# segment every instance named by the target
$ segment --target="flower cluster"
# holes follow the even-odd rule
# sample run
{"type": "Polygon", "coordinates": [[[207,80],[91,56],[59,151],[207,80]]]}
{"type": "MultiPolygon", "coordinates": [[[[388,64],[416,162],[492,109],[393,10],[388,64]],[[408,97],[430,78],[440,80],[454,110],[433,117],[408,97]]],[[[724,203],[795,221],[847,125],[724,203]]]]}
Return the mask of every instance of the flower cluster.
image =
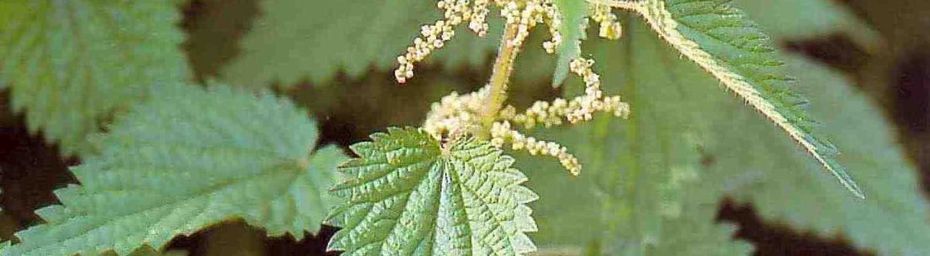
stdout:
{"type": "MultiPolygon", "coordinates": [[[[525,135],[517,130],[516,126],[529,130],[539,125],[549,127],[566,123],[574,124],[592,119],[595,113],[607,113],[619,117],[626,118],[630,112],[628,104],[621,101],[620,96],[604,96],[600,86],[599,76],[592,69],[594,61],[578,57],[570,63],[570,70],[585,82],[585,93],[569,100],[538,101],[522,113],[512,106],[506,106],[498,110],[487,111],[487,103],[493,100],[490,85],[470,94],[460,95],[454,92],[433,105],[422,128],[440,141],[453,140],[465,135],[478,135],[487,137],[498,148],[510,143],[512,150],[523,150],[533,155],[544,155],[556,158],[572,175],[578,175],[582,168],[577,158],[568,152],[567,148],[557,143],[541,140],[525,135]],[[487,114],[493,115],[493,121],[486,118],[487,114]]],[[[414,45],[408,48],[405,55],[398,57],[399,68],[395,71],[395,78],[402,83],[413,76],[413,65],[450,40],[455,26],[467,22],[469,28],[482,37],[486,34],[488,27],[486,20],[489,6],[493,4],[501,9],[501,15],[514,33],[502,43],[504,47],[519,47],[528,36],[531,29],[540,24],[547,24],[552,39],[543,43],[543,49],[553,54],[563,41],[559,29],[562,24],[560,13],[552,0],[452,0],[440,0],[438,7],[445,11],[444,19],[421,28],[421,36],[415,39],[414,45]]],[[[590,19],[599,24],[601,37],[612,39],[619,38],[621,31],[617,18],[612,12],[612,2],[590,2],[590,19]]]]}
{"type": "Polygon", "coordinates": [[[614,40],[619,39],[622,31],[621,26],[616,15],[612,13],[612,7],[606,4],[596,3],[591,4],[592,12],[591,19],[599,24],[599,36],[603,38],[614,40]]]}
{"type": "MultiPolygon", "coordinates": [[[[604,97],[597,74],[592,71],[593,61],[579,58],[572,61],[572,72],[582,77],[586,84],[585,94],[567,100],[559,98],[551,102],[538,101],[523,113],[518,113],[513,105],[503,108],[490,128],[490,139],[492,144],[500,148],[509,143],[513,150],[524,150],[533,155],[544,155],[557,158],[564,167],[574,175],[579,175],[581,167],[576,157],[569,153],[567,148],[555,142],[544,141],[525,135],[514,128],[513,124],[520,124],[526,129],[532,129],[538,124],[548,127],[562,124],[566,121],[573,124],[591,119],[596,112],[608,113],[625,119],[630,113],[629,105],[621,101],[619,96],[604,97]]],[[[423,126],[424,130],[439,140],[450,138],[454,139],[465,134],[480,134],[483,128],[480,122],[480,114],[489,95],[489,87],[484,87],[478,91],[464,95],[452,93],[433,105],[423,126]]]]}
{"type": "Polygon", "coordinates": [[[445,42],[450,40],[454,35],[454,27],[465,21],[471,20],[473,13],[472,9],[469,5],[467,0],[440,0],[437,5],[439,9],[444,10],[444,18],[430,25],[425,25],[421,27],[421,36],[416,38],[413,46],[408,47],[405,54],[397,58],[399,66],[395,71],[395,77],[399,83],[404,83],[408,79],[413,77],[413,68],[414,63],[421,61],[435,50],[443,47],[445,42]]]}
{"type": "Polygon", "coordinates": [[[567,152],[567,148],[555,142],[549,142],[537,139],[533,137],[527,136],[512,128],[508,121],[494,123],[491,130],[492,144],[499,148],[508,142],[512,145],[512,150],[525,150],[532,155],[544,155],[554,157],[558,159],[564,168],[566,168],[571,174],[576,176],[580,174],[581,170],[581,165],[575,156],[567,152]]]}
{"type": "Polygon", "coordinates": [[[518,30],[516,35],[509,43],[513,45],[521,45],[533,27],[542,23],[549,24],[553,39],[545,44],[546,49],[555,49],[561,41],[557,27],[560,22],[559,14],[552,0],[475,0],[471,2],[467,0],[440,0],[436,6],[444,12],[444,18],[430,25],[426,25],[421,28],[421,35],[414,40],[414,44],[407,49],[405,54],[397,58],[398,66],[394,73],[396,81],[404,83],[413,76],[414,64],[421,61],[434,51],[440,48],[455,35],[454,31],[455,27],[463,23],[467,22],[470,29],[480,36],[485,36],[489,27],[486,21],[489,8],[492,3],[501,9],[500,13],[507,23],[516,25],[518,30]]]}
{"type": "Polygon", "coordinates": [[[442,98],[439,102],[433,103],[422,128],[438,140],[442,140],[446,138],[456,138],[462,135],[469,134],[477,134],[481,129],[480,120],[480,113],[489,95],[489,87],[484,87],[478,91],[464,95],[459,95],[455,92],[442,98]]]}
{"type": "MultiPolygon", "coordinates": [[[[467,0],[439,0],[436,6],[444,12],[444,18],[432,24],[422,26],[420,36],[415,39],[412,46],[408,47],[405,53],[397,58],[398,66],[394,73],[396,81],[404,83],[414,75],[414,65],[424,59],[434,51],[442,47],[455,35],[454,30],[456,26],[467,22],[469,28],[479,36],[484,37],[488,30],[487,17],[492,3],[501,9],[500,13],[505,19],[508,24],[516,24],[518,28],[517,34],[510,43],[514,45],[520,45],[528,36],[531,29],[539,24],[547,24],[552,38],[543,43],[543,48],[550,54],[554,53],[563,40],[559,29],[562,24],[562,17],[553,0],[475,0],[471,2],[467,0]]],[[[612,11],[615,7],[633,8],[636,2],[629,0],[588,0],[589,4],[590,19],[599,25],[599,35],[604,38],[615,39],[620,37],[622,29],[617,17],[612,11]]]]}
{"type": "Polygon", "coordinates": [[[593,113],[600,112],[611,113],[616,116],[625,118],[629,113],[629,105],[621,101],[619,96],[604,97],[601,89],[599,76],[592,71],[593,60],[578,58],[571,62],[570,66],[572,72],[582,77],[586,87],[585,94],[574,98],[570,101],[563,99],[556,99],[552,102],[540,101],[536,102],[524,113],[518,114],[512,106],[505,107],[500,114],[502,119],[523,125],[526,129],[531,129],[538,124],[548,127],[562,124],[563,118],[573,124],[583,121],[587,121],[593,118],[593,113]]]}
{"type": "Polygon", "coordinates": [[[556,143],[543,141],[523,135],[511,127],[511,122],[522,125],[527,129],[532,129],[538,124],[548,127],[563,124],[563,119],[573,124],[592,119],[595,112],[609,113],[622,118],[627,118],[630,112],[629,104],[621,101],[619,96],[604,97],[600,85],[600,81],[592,69],[593,61],[582,58],[577,58],[570,63],[572,72],[582,77],[586,85],[585,94],[569,100],[558,98],[551,102],[543,101],[537,101],[523,113],[516,113],[516,109],[512,106],[505,107],[499,115],[500,121],[493,124],[491,131],[492,144],[499,147],[506,143],[512,144],[512,150],[526,150],[533,155],[541,154],[558,158],[564,167],[575,175],[580,173],[581,167],[576,158],[567,152],[566,148],[556,143]]]}

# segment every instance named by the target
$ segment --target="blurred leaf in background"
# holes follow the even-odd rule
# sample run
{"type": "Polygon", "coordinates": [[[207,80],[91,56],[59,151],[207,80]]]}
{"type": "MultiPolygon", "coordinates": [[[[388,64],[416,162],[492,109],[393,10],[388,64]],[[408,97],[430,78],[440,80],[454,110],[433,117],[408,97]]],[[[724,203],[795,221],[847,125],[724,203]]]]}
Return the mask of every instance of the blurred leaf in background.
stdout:
{"type": "Polygon", "coordinates": [[[63,154],[70,155],[92,152],[85,136],[99,131],[101,125],[111,118],[114,111],[123,110],[163,84],[183,82],[190,78],[186,60],[178,47],[184,36],[176,26],[180,18],[175,1],[120,1],[113,3],[86,0],[60,1],[43,0],[35,1],[14,0],[2,5],[19,14],[3,18],[19,17],[15,20],[0,20],[0,25],[6,24],[0,31],[0,80],[6,81],[10,91],[13,111],[26,114],[26,122],[31,132],[41,131],[49,143],[60,143],[63,154]]]}
{"type": "MultiPolygon", "coordinates": [[[[884,48],[866,57],[853,71],[862,88],[880,101],[897,123],[902,137],[901,142],[907,146],[912,156],[924,171],[923,182],[925,186],[925,192],[930,193],[930,154],[930,33],[925,32],[930,25],[927,12],[930,8],[930,1],[913,0],[876,1],[864,0],[849,0],[848,4],[857,10],[860,15],[881,31],[887,44],[884,48]]],[[[836,47],[825,51],[825,59],[837,53],[845,53],[846,48],[836,47]]]]}
{"type": "MultiPolygon", "coordinates": [[[[436,10],[436,1],[410,0],[382,1],[331,1],[265,0],[260,2],[259,15],[241,43],[242,51],[221,73],[222,78],[233,83],[253,87],[262,87],[274,84],[288,87],[302,81],[308,81],[316,84],[331,81],[337,73],[344,72],[350,78],[356,78],[368,73],[370,66],[380,70],[392,68],[397,59],[420,33],[420,26],[436,21],[442,14],[436,10]]],[[[449,45],[447,49],[432,57],[451,67],[464,66],[483,66],[486,62],[485,52],[496,50],[498,40],[478,38],[469,31],[462,29],[456,31],[457,36],[449,45]]],[[[489,35],[499,35],[500,26],[492,26],[489,35]]]]}

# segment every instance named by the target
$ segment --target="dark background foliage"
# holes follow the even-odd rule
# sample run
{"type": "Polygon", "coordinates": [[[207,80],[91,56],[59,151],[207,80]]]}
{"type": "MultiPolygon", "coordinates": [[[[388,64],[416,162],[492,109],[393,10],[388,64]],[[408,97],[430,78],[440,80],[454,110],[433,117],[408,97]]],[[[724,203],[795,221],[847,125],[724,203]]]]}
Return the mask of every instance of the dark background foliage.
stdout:
{"type": "MultiPolygon", "coordinates": [[[[885,110],[885,114],[896,123],[899,140],[910,157],[919,168],[925,193],[930,193],[930,34],[925,32],[930,26],[930,2],[923,0],[843,0],[862,18],[874,26],[885,38],[885,46],[873,51],[858,48],[847,38],[841,35],[831,35],[802,42],[784,42],[789,49],[805,54],[846,73],[885,110]]],[[[365,80],[389,81],[390,73],[373,71],[366,78],[353,80],[341,76],[334,82],[341,86],[318,86],[306,83],[281,92],[312,110],[322,123],[323,141],[345,146],[365,138],[369,133],[391,125],[416,125],[428,109],[430,101],[450,90],[465,91],[474,90],[431,81],[465,80],[461,84],[479,85],[488,74],[482,70],[457,70],[454,77],[428,77],[437,72],[421,72],[417,82],[402,86],[365,80]]],[[[39,222],[34,210],[57,202],[52,190],[76,181],[66,168],[78,163],[78,159],[64,159],[59,156],[58,149],[45,143],[41,135],[32,135],[27,132],[22,116],[14,115],[8,105],[8,93],[0,93],[0,186],[3,192],[0,202],[4,210],[0,218],[0,238],[10,239],[15,231],[39,222]]],[[[189,34],[185,49],[198,77],[203,78],[215,75],[221,65],[237,54],[237,39],[248,29],[253,18],[257,15],[256,0],[194,0],[185,6],[182,26],[189,34]]],[[[329,237],[336,231],[328,226],[317,236],[295,241],[291,238],[266,238],[260,231],[237,222],[217,225],[188,237],[177,237],[169,247],[187,250],[193,255],[322,255],[329,237]]],[[[825,239],[764,221],[756,215],[752,205],[741,205],[728,202],[718,211],[718,220],[738,223],[737,237],[750,241],[756,246],[758,255],[869,255],[869,251],[856,251],[841,237],[825,239]]],[[[515,92],[532,99],[552,97],[557,91],[535,91],[515,92]]]]}

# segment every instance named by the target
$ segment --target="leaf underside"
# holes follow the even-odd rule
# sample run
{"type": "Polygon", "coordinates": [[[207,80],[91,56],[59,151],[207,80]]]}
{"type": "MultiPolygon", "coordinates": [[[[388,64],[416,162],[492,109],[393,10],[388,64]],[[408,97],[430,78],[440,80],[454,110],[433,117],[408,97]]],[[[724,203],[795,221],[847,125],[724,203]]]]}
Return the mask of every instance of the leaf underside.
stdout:
{"type": "Polygon", "coordinates": [[[164,84],[184,81],[190,77],[185,57],[178,47],[185,37],[176,26],[181,20],[174,1],[106,1],[72,0],[66,1],[36,0],[32,1],[18,1],[22,11],[6,22],[7,26],[0,29],[0,81],[5,81],[10,88],[12,109],[17,112],[24,112],[29,130],[34,133],[41,130],[48,141],[60,143],[62,152],[68,155],[89,153],[90,149],[85,136],[99,131],[101,123],[111,117],[112,112],[119,110],[140,99],[151,89],[164,84]]]}
{"type": "Polygon", "coordinates": [[[812,134],[814,122],[801,107],[806,102],[791,90],[792,79],[787,76],[779,57],[771,41],[756,24],[746,18],[742,11],[730,6],[729,0],[645,0],[637,9],[651,26],[664,39],[686,56],[721,81],[726,88],[737,95],[788,134],[829,171],[850,191],[858,197],[864,198],[863,192],[835,159],[837,152],[832,144],[812,134]]]}
{"type": "Polygon", "coordinates": [[[352,150],[361,157],[353,160],[339,168],[349,179],[333,189],[334,193],[348,201],[337,209],[332,222],[344,227],[330,240],[329,249],[344,251],[343,255],[521,255],[535,250],[535,246],[525,233],[536,231],[535,221],[530,217],[531,209],[525,204],[537,199],[536,194],[519,184],[527,180],[522,173],[511,167],[513,160],[486,142],[468,138],[455,142],[444,152],[437,141],[422,131],[410,128],[403,129],[393,128],[387,132],[371,135],[373,141],[354,144],[352,150]]]}
{"type": "Polygon", "coordinates": [[[86,159],[71,170],[81,184],[55,191],[62,204],[39,209],[36,213],[47,222],[15,234],[23,241],[4,251],[1,255],[94,255],[110,250],[125,255],[145,245],[160,248],[177,235],[188,235],[200,229],[227,220],[243,218],[249,224],[266,229],[268,234],[274,236],[290,233],[299,240],[305,231],[316,232],[333,200],[326,191],[333,183],[335,168],[345,158],[339,149],[327,146],[310,154],[318,137],[314,122],[290,103],[266,93],[257,96],[220,86],[206,90],[193,86],[175,86],[162,90],[159,97],[137,107],[115,122],[110,133],[99,137],[101,152],[86,159]]]}

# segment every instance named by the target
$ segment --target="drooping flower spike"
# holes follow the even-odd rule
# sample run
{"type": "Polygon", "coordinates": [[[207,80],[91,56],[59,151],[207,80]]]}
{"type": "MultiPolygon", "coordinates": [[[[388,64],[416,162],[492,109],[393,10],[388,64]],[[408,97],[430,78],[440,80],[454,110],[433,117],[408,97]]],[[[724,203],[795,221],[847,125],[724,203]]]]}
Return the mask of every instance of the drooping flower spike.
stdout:
{"type": "MultiPolygon", "coordinates": [[[[437,4],[438,8],[443,11],[445,17],[431,24],[422,26],[418,37],[414,39],[413,44],[407,48],[405,53],[397,58],[398,66],[394,72],[395,78],[399,83],[404,83],[414,76],[414,65],[423,60],[433,52],[441,48],[455,36],[455,27],[464,23],[468,23],[468,28],[481,37],[486,36],[488,29],[487,16],[490,12],[490,8],[492,4],[500,9],[500,14],[507,24],[517,24],[517,33],[509,43],[513,45],[521,45],[528,35],[531,29],[540,24],[547,24],[551,39],[543,43],[543,47],[548,53],[553,54],[563,41],[560,29],[563,21],[554,0],[476,0],[472,2],[465,0],[440,0],[437,4]]],[[[611,39],[618,39],[621,34],[621,26],[612,10],[614,7],[626,5],[627,1],[607,0],[590,0],[590,19],[600,26],[599,35],[604,38],[611,39]]]]}
{"type": "MultiPolygon", "coordinates": [[[[519,132],[513,125],[518,125],[528,130],[539,126],[550,127],[564,124],[566,122],[573,124],[591,120],[594,114],[599,112],[611,114],[626,119],[630,112],[629,104],[622,102],[619,96],[604,97],[600,87],[600,81],[592,69],[594,61],[581,58],[572,61],[572,72],[582,77],[586,85],[585,93],[568,100],[559,98],[550,102],[544,101],[536,102],[524,112],[518,114],[515,107],[507,106],[502,109],[490,130],[490,139],[493,146],[500,147],[510,143],[512,150],[523,150],[533,155],[543,155],[557,158],[563,166],[573,175],[579,175],[582,168],[576,157],[569,152],[567,148],[557,143],[537,139],[519,132]]],[[[455,139],[465,134],[480,134],[482,128],[479,116],[489,95],[489,87],[484,87],[478,91],[465,95],[451,94],[445,97],[439,103],[434,103],[423,126],[424,130],[439,140],[455,139]]]]}

